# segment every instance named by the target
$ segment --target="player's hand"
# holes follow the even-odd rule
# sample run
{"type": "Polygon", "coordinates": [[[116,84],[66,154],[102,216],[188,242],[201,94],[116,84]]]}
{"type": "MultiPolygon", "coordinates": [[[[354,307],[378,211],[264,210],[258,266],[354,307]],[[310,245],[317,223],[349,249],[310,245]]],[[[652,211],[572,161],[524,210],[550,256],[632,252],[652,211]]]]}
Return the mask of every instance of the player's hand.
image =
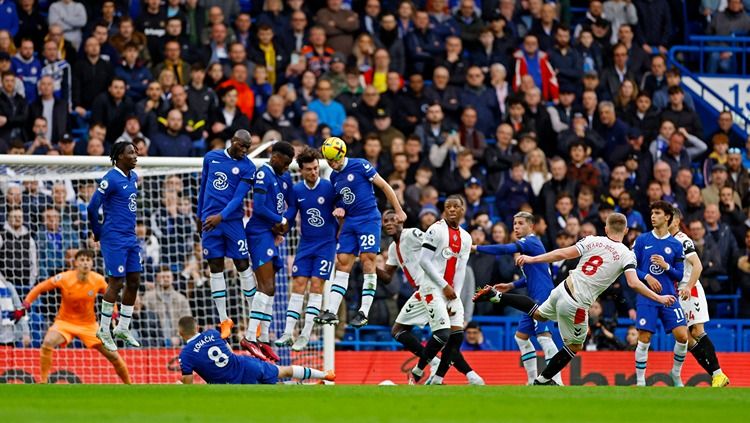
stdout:
{"type": "Polygon", "coordinates": [[[284,237],[281,235],[276,235],[274,241],[275,246],[280,246],[284,241],[284,237]]]}
{"type": "Polygon", "coordinates": [[[13,319],[15,323],[16,323],[22,319],[25,315],[26,313],[26,309],[22,308],[20,309],[18,309],[14,310],[13,315],[13,319]]]}
{"type": "Polygon", "coordinates": [[[345,214],[345,213],[344,209],[339,207],[339,208],[334,209],[332,215],[337,218],[344,218],[345,214]]]}
{"type": "Polygon", "coordinates": [[[652,276],[647,274],[646,278],[646,282],[648,285],[654,292],[659,293],[662,291],[662,286],[658,280],[652,276]]]}
{"type": "Polygon", "coordinates": [[[666,270],[669,266],[664,259],[662,255],[655,254],[651,256],[651,263],[655,264],[662,268],[666,270]]]}
{"type": "Polygon", "coordinates": [[[31,303],[30,303],[27,301],[23,301],[22,304],[23,308],[28,311],[31,309],[31,303]]]}
{"type": "Polygon", "coordinates": [[[511,283],[501,283],[493,286],[494,289],[499,292],[504,293],[509,291],[513,289],[513,284],[511,283]]]}
{"type": "Polygon", "coordinates": [[[661,295],[663,296],[659,296],[658,302],[663,305],[666,306],[671,306],[676,302],[676,298],[674,296],[670,295],[661,295]]]}
{"type": "Polygon", "coordinates": [[[477,245],[472,245],[471,248],[471,253],[476,253],[477,251],[477,245]]]}
{"type": "Polygon", "coordinates": [[[629,309],[628,312],[628,316],[630,319],[631,320],[635,320],[637,317],[637,313],[635,309],[629,309]]]}
{"type": "Polygon", "coordinates": [[[396,218],[399,223],[402,223],[406,221],[407,217],[406,213],[402,210],[399,210],[401,211],[396,212],[396,218]]]}
{"type": "Polygon", "coordinates": [[[222,218],[221,214],[217,214],[215,215],[209,216],[202,225],[203,229],[203,230],[207,232],[212,230],[221,223],[222,219],[222,218]]]}
{"type": "Polygon", "coordinates": [[[680,298],[685,301],[689,300],[689,299],[691,295],[690,290],[687,289],[687,287],[682,287],[684,288],[679,289],[679,298],[680,298]]]}
{"type": "Polygon", "coordinates": [[[525,265],[523,264],[531,263],[531,257],[526,255],[519,255],[516,259],[516,265],[519,266],[519,267],[525,265]]]}
{"type": "Polygon", "coordinates": [[[453,300],[457,298],[457,296],[454,290],[450,285],[447,285],[442,289],[443,293],[448,300],[453,300]]]}

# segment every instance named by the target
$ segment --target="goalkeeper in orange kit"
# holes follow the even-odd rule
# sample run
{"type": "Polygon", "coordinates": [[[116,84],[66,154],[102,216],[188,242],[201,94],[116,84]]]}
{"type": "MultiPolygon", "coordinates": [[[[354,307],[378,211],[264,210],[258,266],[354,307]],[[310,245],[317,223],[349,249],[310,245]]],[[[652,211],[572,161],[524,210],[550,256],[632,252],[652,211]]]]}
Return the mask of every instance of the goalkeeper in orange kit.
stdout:
{"type": "Polygon", "coordinates": [[[29,293],[23,303],[27,311],[40,294],[56,289],[60,290],[62,301],[54,323],[47,332],[42,343],[40,356],[41,378],[41,383],[47,383],[54,349],[59,346],[64,346],[77,337],[84,343],[86,347],[96,349],[112,364],[121,380],[126,384],[130,384],[130,378],[126,364],[118,353],[105,349],[96,335],[98,328],[94,306],[97,294],[103,294],[107,288],[107,283],[102,275],[92,271],[94,254],[91,250],[81,250],[76,253],[74,264],[76,269],[60,273],[36,285],[29,293]]]}

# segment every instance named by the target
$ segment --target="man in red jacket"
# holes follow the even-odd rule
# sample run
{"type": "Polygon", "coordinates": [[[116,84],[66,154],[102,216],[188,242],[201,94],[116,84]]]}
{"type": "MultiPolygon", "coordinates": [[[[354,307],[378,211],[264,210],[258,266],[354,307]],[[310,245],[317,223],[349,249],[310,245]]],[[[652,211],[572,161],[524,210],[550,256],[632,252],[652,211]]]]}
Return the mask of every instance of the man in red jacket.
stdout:
{"type": "Polygon", "coordinates": [[[515,74],[513,82],[513,90],[517,92],[521,84],[521,78],[526,75],[530,75],[534,79],[535,85],[541,89],[544,100],[557,102],[559,95],[559,87],[555,71],[549,61],[548,55],[544,52],[539,50],[539,43],[537,37],[533,35],[526,35],[521,49],[517,50],[514,54],[515,62],[515,74]]]}

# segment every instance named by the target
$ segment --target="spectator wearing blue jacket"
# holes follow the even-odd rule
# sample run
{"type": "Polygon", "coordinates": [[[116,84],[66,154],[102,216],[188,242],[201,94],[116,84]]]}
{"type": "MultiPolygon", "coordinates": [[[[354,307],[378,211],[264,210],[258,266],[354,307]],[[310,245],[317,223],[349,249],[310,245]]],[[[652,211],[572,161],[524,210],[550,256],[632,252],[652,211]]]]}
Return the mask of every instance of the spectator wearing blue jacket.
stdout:
{"type": "Polygon", "coordinates": [[[329,80],[321,79],[318,83],[316,93],[318,98],[309,103],[308,110],[315,112],[319,119],[319,123],[327,125],[331,128],[332,135],[341,135],[343,122],[346,118],[346,113],[342,104],[333,99],[332,85],[329,80]]]}
{"type": "Polygon", "coordinates": [[[434,59],[442,55],[445,51],[443,41],[434,31],[430,29],[430,22],[429,15],[424,11],[417,11],[414,18],[414,29],[407,34],[405,38],[408,61],[410,65],[408,69],[411,73],[418,73],[424,75],[431,75],[434,64],[434,59]]]}
{"type": "Polygon", "coordinates": [[[17,77],[21,79],[24,85],[25,97],[28,104],[32,104],[37,97],[37,84],[41,76],[42,66],[41,62],[37,59],[34,53],[34,45],[32,40],[28,39],[22,39],[17,54],[12,57],[12,68],[17,77]]]}
{"type": "Polygon", "coordinates": [[[15,2],[11,0],[0,0],[0,28],[7,30],[10,34],[14,38],[19,29],[19,21],[15,2]]]}
{"type": "Polygon", "coordinates": [[[498,112],[500,108],[495,91],[487,87],[484,82],[484,74],[479,66],[470,66],[466,73],[467,82],[461,92],[461,103],[465,105],[472,105],[477,113],[477,123],[475,127],[485,135],[493,134],[499,123],[500,114],[498,112]]]}
{"type": "Polygon", "coordinates": [[[646,53],[653,55],[660,54],[666,54],[668,50],[667,46],[669,43],[672,33],[672,26],[669,2],[662,0],[633,0],[633,3],[636,7],[638,14],[637,37],[646,53]]]}
{"type": "Polygon", "coordinates": [[[126,84],[127,96],[131,98],[135,104],[140,101],[145,97],[146,90],[149,83],[153,78],[150,70],[137,61],[139,52],[137,44],[131,42],[126,44],[122,55],[123,59],[121,63],[114,69],[114,75],[124,80],[126,84]]]}
{"type": "Polygon", "coordinates": [[[639,228],[642,232],[647,227],[641,213],[634,209],[635,203],[633,195],[630,191],[626,190],[621,193],[617,199],[618,203],[616,211],[625,215],[627,219],[627,224],[628,228],[639,228]]]}
{"type": "Polygon", "coordinates": [[[472,321],[467,324],[465,331],[465,337],[460,349],[463,351],[482,351],[495,350],[496,348],[485,338],[481,329],[478,323],[472,321]]]}

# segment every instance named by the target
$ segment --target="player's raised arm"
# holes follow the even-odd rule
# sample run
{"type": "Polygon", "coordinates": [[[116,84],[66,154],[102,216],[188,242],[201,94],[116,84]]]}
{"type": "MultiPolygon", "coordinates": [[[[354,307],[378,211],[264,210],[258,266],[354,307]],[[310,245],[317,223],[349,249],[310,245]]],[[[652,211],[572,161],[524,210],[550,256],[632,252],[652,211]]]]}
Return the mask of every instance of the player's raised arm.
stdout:
{"type": "Polygon", "coordinates": [[[48,292],[57,288],[54,282],[54,276],[34,286],[30,292],[27,295],[23,302],[25,307],[29,306],[42,294],[48,292]]]}
{"type": "Polygon", "coordinates": [[[485,254],[498,255],[508,255],[517,253],[522,251],[517,243],[511,243],[509,244],[481,245],[476,246],[476,252],[485,254]]]}
{"type": "Polygon", "coordinates": [[[522,266],[523,264],[544,263],[549,263],[563,260],[567,260],[577,258],[581,256],[581,252],[575,245],[568,247],[559,249],[537,256],[520,255],[516,260],[516,266],[522,266]]]}
{"type": "Polygon", "coordinates": [[[383,191],[388,201],[395,210],[400,222],[404,222],[407,217],[405,213],[402,208],[397,196],[392,188],[380,175],[376,173],[372,180],[373,184],[383,191]]]}
{"type": "Polygon", "coordinates": [[[671,306],[676,301],[675,297],[668,295],[659,295],[644,284],[638,277],[635,268],[629,268],[624,271],[626,280],[628,286],[640,294],[665,306],[671,306]]]}

